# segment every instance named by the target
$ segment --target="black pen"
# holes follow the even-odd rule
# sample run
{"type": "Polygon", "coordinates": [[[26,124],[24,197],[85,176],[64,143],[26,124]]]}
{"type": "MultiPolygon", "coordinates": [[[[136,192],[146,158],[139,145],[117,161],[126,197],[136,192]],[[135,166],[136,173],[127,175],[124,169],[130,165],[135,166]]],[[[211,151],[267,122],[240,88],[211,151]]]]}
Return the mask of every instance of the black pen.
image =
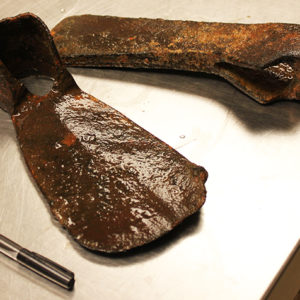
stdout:
{"type": "Polygon", "coordinates": [[[69,290],[72,290],[75,282],[74,277],[74,273],[47,258],[44,257],[34,252],[32,252],[22,247],[4,236],[0,234],[0,252],[15,261],[45,278],[69,290]]]}

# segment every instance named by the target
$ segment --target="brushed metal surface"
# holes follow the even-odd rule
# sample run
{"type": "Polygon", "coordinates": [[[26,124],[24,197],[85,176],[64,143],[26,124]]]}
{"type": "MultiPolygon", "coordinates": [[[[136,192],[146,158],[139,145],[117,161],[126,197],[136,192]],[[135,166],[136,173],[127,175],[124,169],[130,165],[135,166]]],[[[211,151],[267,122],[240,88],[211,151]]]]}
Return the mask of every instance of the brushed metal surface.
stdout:
{"type": "MultiPolygon", "coordinates": [[[[223,81],[194,75],[112,70],[96,70],[70,69],[80,88],[119,110],[140,125],[171,145],[193,162],[203,165],[209,172],[207,201],[200,213],[194,216],[170,234],[153,244],[132,253],[115,257],[94,254],[78,246],[52,218],[45,200],[39,192],[29,174],[19,150],[13,127],[8,115],[0,110],[0,232],[23,246],[50,258],[75,272],[76,284],[73,293],[65,291],[10,261],[6,256],[0,256],[0,299],[156,299],[259,299],[263,294],[299,238],[300,218],[299,185],[300,173],[300,103],[283,102],[268,106],[259,105],[223,81]]],[[[203,21],[242,22],[246,23],[265,22],[282,22],[299,23],[300,1],[284,1],[272,0],[249,1],[237,0],[227,3],[221,0],[209,1],[161,1],[157,0],[109,1],[15,1],[3,0],[0,4],[0,18],[12,16],[22,12],[30,11],[41,17],[50,28],[66,16],[90,13],[94,14],[203,21]]]]}

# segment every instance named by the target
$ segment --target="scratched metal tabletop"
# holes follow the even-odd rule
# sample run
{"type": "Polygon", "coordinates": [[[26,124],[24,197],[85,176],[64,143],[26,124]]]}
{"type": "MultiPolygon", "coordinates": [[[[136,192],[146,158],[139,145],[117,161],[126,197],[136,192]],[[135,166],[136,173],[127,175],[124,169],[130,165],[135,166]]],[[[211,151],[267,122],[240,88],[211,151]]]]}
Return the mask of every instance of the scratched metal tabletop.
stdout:
{"type": "MultiPolygon", "coordinates": [[[[169,234],[153,244],[131,253],[114,257],[94,254],[77,245],[52,217],[46,202],[29,175],[20,152],[11,120],[5,112],[0,111],[0,232],[23,246],[58,262],[75,272],[76,278],[75,289],[70,293],[41,278],[3,256],[0,256],[0,299],[7,299],[171,299],[245,299],[260,299],[300,236],[300,193],[299,189],[300,173],[300,103],[282,102],[267,106],[259,105],[224,81],[197,75],[101,69],[70,69],[80,88],[114,107],[176,149],[190,160],[205,167],[209,171],[207,200],[201,211],[169,234]]],[[[90,14],[189,20],[251,23],[272,22],[299,23],[300,2],[296,0],[223,1],[165,0],[58,1],[2,0],[0,4],[0,18],[8,17],[27,11],[37,14],[51,28],[66,16],[81,14],[90,14]]]]}

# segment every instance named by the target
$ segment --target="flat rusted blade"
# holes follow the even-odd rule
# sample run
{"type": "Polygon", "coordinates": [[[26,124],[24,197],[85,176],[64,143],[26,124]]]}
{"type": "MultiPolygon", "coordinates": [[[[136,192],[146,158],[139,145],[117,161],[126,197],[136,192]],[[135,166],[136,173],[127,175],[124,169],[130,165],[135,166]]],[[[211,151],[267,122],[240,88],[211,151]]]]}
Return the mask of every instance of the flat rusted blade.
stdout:
{"type": "MultiPolygon", "coordinates": [[[[19,142],[27,164],[37,184],[49,203],[52,213],[56,218],[80,244],[90,249],[107,252],[117,252],[127,250],[154,240],[170,230],[188,216],[199,210],[205,200],[205,183],[208,173],[201,167],[190,162],[172,148],[149,133],[109,106],[80,90],[66,69],[62,66],[50,34],[42,21],[32,14],[24,14],[15,18],[11,18],[0,21],[0,37],[1,41],[0,58],[5,68],[5,73],[17,83],[22,77],[36,74],[53,78],[54,82],[52,90],[44,96],[33,95],[25,88],[19,94],[11,117],[16,129],[19,142]]],[[[5,91],[0,83],[0,93],[5,91]]]]}
{"type": "Polygon", "coordinates": [[[83,15],[69,17],[60,22],[52,31],[53,37],[64,64],[69,66],[94,67],[117,67],[136,68],[169,69],[211,73],[221,76],[254,99],[263,104],[282,99],[300,100],[300,25],[276,23],[256,24],[243,24],[213,23],[186,21],[173,21],[167,20],[138,18],[140,19],[103,16],[83,15]]]}

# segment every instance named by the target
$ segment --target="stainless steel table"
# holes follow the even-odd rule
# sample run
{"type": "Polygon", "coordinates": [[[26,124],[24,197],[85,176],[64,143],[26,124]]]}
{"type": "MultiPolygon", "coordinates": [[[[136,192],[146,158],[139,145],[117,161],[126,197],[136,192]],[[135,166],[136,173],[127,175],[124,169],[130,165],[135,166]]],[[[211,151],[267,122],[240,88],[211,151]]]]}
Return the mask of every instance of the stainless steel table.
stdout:
{"type": "MultiPolygon", "coordinates": [[[[207,201],[199,215],[194,216],[173,232],[156,243],[132,254],[115,257],[94,254],[78,246],[52,218],[45,200],[38,191],[27,170],[19,150],[13,127],[8,115],[0,111],[0,232],[19,243],[62,264],[75,272],[76,282],[74,292],[67,292],[10,261],[5,256],[0,256],[0,299],[154,299],[158,300],[177,299],[259,299],[262,295],[299,238],[300,228],[300,157],[300,103],[283,102],[268,106],[261,106],[223,81],[197,76],[101,69],[70,69],[80,87],[84,90],[114,107],[175,148],[193,162],[203,165],[209,172],[207,201]]],[[[63,18],[70,15],[91,13],[91,14],[207,21],[241,22],[245,23],[266,22],[282,22],[299,23],[300,2],[295,0],[225,1],[170,0],[96,1],[14,1],[2,0],[0,4],[0,17],[4,18],[28,11],[35,13],[51,28],[63,18]]]]}

